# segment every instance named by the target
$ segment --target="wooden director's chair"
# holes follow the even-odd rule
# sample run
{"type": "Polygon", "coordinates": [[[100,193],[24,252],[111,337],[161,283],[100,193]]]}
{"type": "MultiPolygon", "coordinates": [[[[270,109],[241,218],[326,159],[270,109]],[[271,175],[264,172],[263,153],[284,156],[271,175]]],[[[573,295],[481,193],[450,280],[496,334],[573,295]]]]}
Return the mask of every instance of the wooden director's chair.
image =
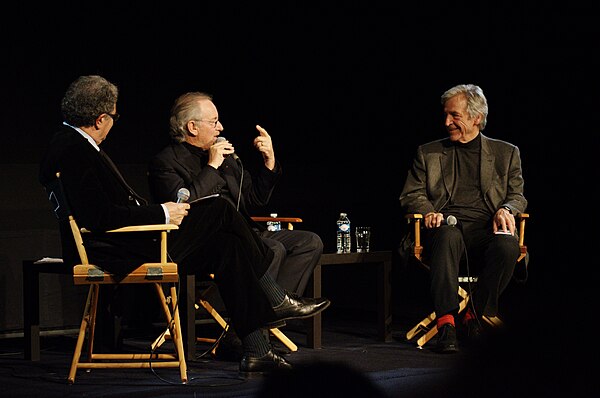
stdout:
{"type": "Polygon", "coordinates": [[[101,270],[100,265],[90,264],[83,241],[82,234],[89,231],[79,228],[70,210],[63,191],[59,172],[57,178],[45,188],[57,218],[62,221],[68,220],[81,262],[73,267],[73,279],[75,285],[89,285],[89,290],[68,378],[69,383],[74,383],[77,369],[115,368],[178,368],[182,382],[186,383],[188,379],[180,323],[176,285],[179,281],[177,264],[167,261],[167,232],[179,228],[175,225],[169,224],[129,226],[110,231],[106,233],[128,233],[133,232],[156,233],[160,234],[160,257],[156,262],[143,264],[122,278],[101,270]],[[153,284],[160,300],[162,310],[165,316],[168,330],[173,342],[173,353],[155,353],[158,346],[156,342],[150,346],[149,353],[94,353],[94,339],[100,284],[120,285],[141,283],[153,284]],[[82,349],[87,337],[87,360],[82,360],[82,349]],[[163,288],[168,288],[169,296],[165,295],[163,288]]]}
{"type": "MultiPolygon", "coordinates": [[[[421,349],[427,342],[437,334],[437,328],[435,324],[436,316],[435,312],[433,312],[418,323],[406,333],[406,339],[409,341],[417,337],[417,347],[421,349]]],[[[423,262],[423,254],[424,248],[421,242],[421,231],[423,219],[423,214],[406,214],[407,223],[414,225],[409,233],[413,233],[414,246],[412,250],[412,254],[417,261],[427,269],[429,269],[428,265],[423,262]]],[[[530,215],[526,213],[521,213],[516,216],[518,227],[518,236],[519,240],[520,254],[517,260],[517,267],[521,266],[526,267],[526,264],[522,264],[527,255],[527,247],[524,243],[526,221],[530,215]]],[[[469,301],[469,293],[460,285],[457,293],[461,298],[458,314],[465,310],[469,301]]],[[[482,319],[491,326],[500,328],[503,324],[499,317],[489,317],[483,316],[482,319]]],[[[459,283],[464,284],[477,282],[477,276],[461,275],[459,278],[459,283]]]]}

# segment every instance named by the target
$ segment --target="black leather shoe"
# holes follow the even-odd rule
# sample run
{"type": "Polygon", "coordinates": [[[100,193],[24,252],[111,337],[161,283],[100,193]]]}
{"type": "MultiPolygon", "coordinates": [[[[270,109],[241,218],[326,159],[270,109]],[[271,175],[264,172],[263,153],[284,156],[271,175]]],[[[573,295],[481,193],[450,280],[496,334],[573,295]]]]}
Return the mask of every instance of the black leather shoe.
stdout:
{"type": "Polygon", "coordinates": [[[323,298],[308,298],[300,297],[292,293],[287,293],[284,300],[281,304],[274,308],[276,315],[276,320],[298,319],[307,318],[315,315],[327,308],[330,304],[330,300],[323,298]]]}
{"type": "Polygon", "coordinates": [[[457,341],[456,328],[452,324],[448,323],[441,326],[438,330],[438,337],[436,345],[435,350],[440,353],[455,353],[459,351],[457,341]]]}
{"type": "Polygon", "coordinates": [[[249,378],[256,376],[267,374],[276,369],[281,370],[289,370],[293,369],[292,364],[286,361],[286,359],[279,355],[272,349],[267,354],[260,358],[250,357],[246,355],[243,356],[240,362],[239,370],[242,377],[249,378]]]}

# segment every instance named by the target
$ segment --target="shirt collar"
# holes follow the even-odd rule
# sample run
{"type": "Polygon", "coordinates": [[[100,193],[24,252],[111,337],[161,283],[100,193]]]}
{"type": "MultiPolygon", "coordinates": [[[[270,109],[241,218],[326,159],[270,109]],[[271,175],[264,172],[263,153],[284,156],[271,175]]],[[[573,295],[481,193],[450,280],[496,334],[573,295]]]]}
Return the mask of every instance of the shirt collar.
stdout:
{"type": "Polygon", "coordinates": [[[88,140],[93,147],[94,147],[99,153],[100,149],[99,147],[91,136],[78,127],[73,126],[67,123],[68,122],[63,122],[63,124],[70,127],[74,129],[79,133],[87,140],[88,140]]]}

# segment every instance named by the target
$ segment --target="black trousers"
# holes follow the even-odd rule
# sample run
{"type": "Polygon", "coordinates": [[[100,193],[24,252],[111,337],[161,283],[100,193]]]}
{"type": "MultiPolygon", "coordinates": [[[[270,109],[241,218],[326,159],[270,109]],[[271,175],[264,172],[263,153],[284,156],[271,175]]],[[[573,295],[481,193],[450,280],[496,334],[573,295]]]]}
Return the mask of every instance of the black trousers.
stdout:
{"type": "Polygon", "coordinates": [[[227,201],[221,198],[202,200],[193,204],[179,229],[170,233],[169,254],[178,265],[182,274],[193,274],[206,278],[208,274],[214,273],[216,283],[233,325],[239,336],[243,337],[274,319],[275,314],[265,293],[259,284],[259,280],[267,271],[273,260],[273,253],[236,209],[227,201]]]}
{"type": "Polygon", "coordinates": [[[426,229],[424,236],[425,240],[426,262],[430,267],[431,293],[433,300],[434,310],[438,316],[457,312],[459,303],[458,288],[458,277],[462,267],[462,272],[471,276],[478,275],[478,281],[473,291],[472,299],[477,316],[497,316],[499,297],[506,288],[511,280],[520,251],[517,236],[494,234],[490,225],[486,225],[479,223],[461,223],[455,227],[444,225],[438,228],[426,229]]]}
{"type": "Polygon", "coordinates": [[[274,253],[274,258],[267,272],[281,287],[300,296],[303,296],[311,276],[318,262],[323,251],[323,244],[321,238],[313,232],[300,230],[289,230],[285,229],[280,231],[266,231],[259,232],[262,239],[271,249],[274,253]]]}
{"type": "MultiPolygon", "coordinates": [[[[273,261],[274,254],[236,209],[227,201],[219,197],[194,203],[178,229],[169,233],[168,249],[171,260],[177,263],[180,275],[194,274],[203,279],[207,279],[209,274],[214,274],[220,293],[233,325],[239,336],[243,337],[273,320],[275,315],[269,300],[259,284],[259,280],[267,271],[273,261]]],[[[160,248],[155,235],[147,232],[127,234],[105,234],[98,237],[93,236],[86,241],[90,261],[108,271],[118,274],[125,274],[145,262],[155,261],[159,258],[160,248]]],[[[110,311],[115,313],[116,307],[112,305],[110,311]]]]}

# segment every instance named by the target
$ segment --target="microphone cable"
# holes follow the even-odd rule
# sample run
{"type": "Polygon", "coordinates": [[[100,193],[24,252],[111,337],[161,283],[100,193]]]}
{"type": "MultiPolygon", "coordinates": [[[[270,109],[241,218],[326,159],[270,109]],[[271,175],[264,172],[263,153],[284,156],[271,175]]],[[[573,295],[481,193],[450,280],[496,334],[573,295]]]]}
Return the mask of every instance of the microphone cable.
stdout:
{"type": "MultiPolygon", "coordinates": [[[[462,228],[461,229],[461,239],[464,252],[464,260],[466,273],[466,277],[468,300],[467,304],[470,308],[474,316],[480,327],[482,327],[481,323],[478,316],[474,303],[474,291],[473,287],[474,277],[472,278],[469,263],[469,257],[467,248],[464,239],[462,228]]],[[[457,225],[457,220],[455,216],[451,215],[445,218],[446,225],[454,227],[458,226],[457,225]]],[[[459,265],[459,274],[460,276],[460,263],[459,265]]],[[[461,277],[459,276],[459,287],[461,277]]]]}
{"type": "MultiPolygon", "coordinates": [[[[243,164],[241,160],[237,154],[233,153],[232,156],[234,159],[240,166],[241,171],[240,184],[236,206],[236,210],[239,211],[240,204],[241,198],[241,194],[244,178],[244,168],[243,164]]],[[[222,136],[220,136],[216,138],[215,143],[222,142],[222,141],[226,140],[226,138],[222,136]]]]}
{"type": "Polygon", "coordinates": [[[242,190],[244,178],[244,167],[242,162],[240,158],[238,157],[237,156],[236,160],[239,163],[241,171],[240,183],[237,201],[236,206],[236,210],[239,211],[242,190]]]}
{"type": "Polygon", "coordinates": [[[464,241],[464,236],[463,239],[463,243],[465,262],[465,266],[467,282],[467,290],[469,299],[467,305],[470,308],[465,308],[466,310],[471,309],[474,317],[480,328],[484,327],[483,326],[480,320],[474,305],[474,291],[473,287],[474,277],[472,278],[469,263],[469,257],[466,245],[464,241]]]}

